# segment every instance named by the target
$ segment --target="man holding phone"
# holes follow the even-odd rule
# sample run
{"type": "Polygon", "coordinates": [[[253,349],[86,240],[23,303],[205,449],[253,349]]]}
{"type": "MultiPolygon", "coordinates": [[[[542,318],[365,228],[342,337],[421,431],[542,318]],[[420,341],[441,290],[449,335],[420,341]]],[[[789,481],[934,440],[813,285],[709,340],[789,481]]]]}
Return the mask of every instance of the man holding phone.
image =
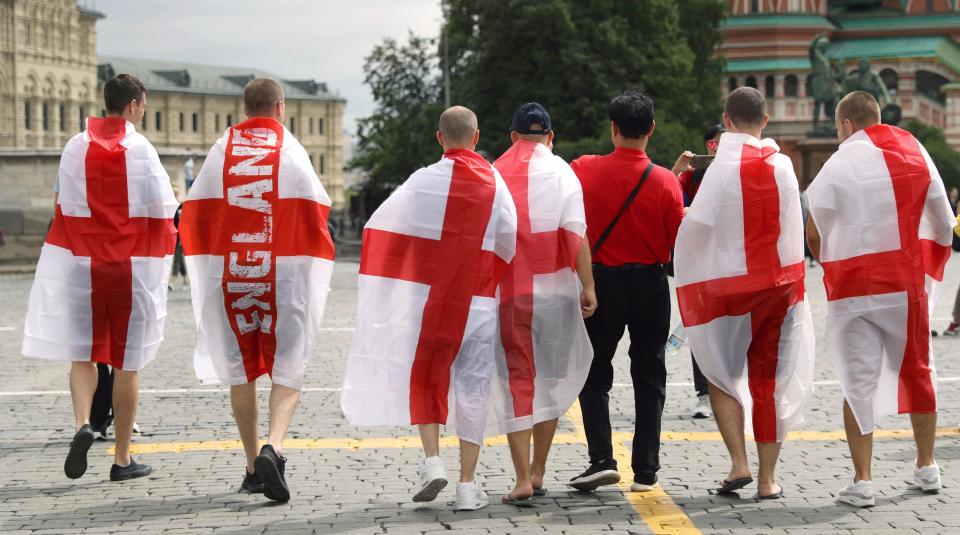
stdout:
{"type": "MultiPolygon", "coordinates": [[[[726,130],[721,123],[710,127],[704,134],[704,143],[708,155],[696,155],[690,151],[683,152],[677,160],[672,170],[677,177],[683,194],[685,207],[689,207],[697,193],[707,168],[715,156],[720,137],[726,130]]],[[[700,369],[692,352],[691,356],[694,386],[697,398],[692,414],[692,418],[699,419],[710,418],[713,414],[710,404],[708,382],[700,369]]]]}

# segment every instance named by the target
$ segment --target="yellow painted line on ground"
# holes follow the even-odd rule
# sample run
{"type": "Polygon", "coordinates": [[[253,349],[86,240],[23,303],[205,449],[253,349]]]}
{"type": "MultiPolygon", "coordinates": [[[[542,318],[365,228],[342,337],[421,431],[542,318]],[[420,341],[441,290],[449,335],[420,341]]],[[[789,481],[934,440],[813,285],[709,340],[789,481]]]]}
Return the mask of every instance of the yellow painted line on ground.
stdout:
{"type": "MultiPolygon", "coordinates": [[[[630,486],[633,481],[633,473],[631,467],[631,451],[624,445],[626,440],[632,440],[632,434],[619,432],[612,435],[614,452],[618,465],[618,470],[623,477],[620,486],[626,498],[633,508],[655,534],[686,535],[702,534],[701,532],[680,507],[676,505],[672,499],[661,486],[649,492],[630,492],[630,486]]],[[[577,401],[566,414],[574,424],[578,435],[585,437],[581,409],[577,401]]]]}
{"type": "MultiPolygon", "coordinates": [[[[345,449],[352,450],[421,448],[419,436],[408,437],[387,437],[332,439],[287,439],[284,443],[285,449],[345,449]]],[[[135,443],[131,445],[131,453],[141,454],[148,453],[174,453],[200,451],[243,450],[240,440],[211,441],[144,443],[135,443]]],[[[661,439],[666,442],[722,442],[719,432],[662,432],[661,439]]],[[[844,431],[801,431],[788,434],[787,441],[845,441],[844,431]]],[[[567,415],[578,427],[578,432],[574,434],[559,434],[555,436],[554,444],[581,444],[585,442],[581,421],[573,418],[581,418],[578,405],[574,405],[567,415]]],[[[874,432],[874,439],[912,439],[912,431],[908,429],[878,430],[874,432]]],[[[613,437],[614,441],[621,445],[632,440],[632,432],[614,432],[613,437]]],[[[500,436],[485,440],[485,446],[507,446],[506,436],[500,436]]],[[[939,428],[936,436],[960,436],[960,428],[939,428]]],[[[455,447],[459,441],[456,437],[443,437],[441,441],[441,447],[455,447]]],[[[112,446],[107,453],[113,454],[112,446]]]]}

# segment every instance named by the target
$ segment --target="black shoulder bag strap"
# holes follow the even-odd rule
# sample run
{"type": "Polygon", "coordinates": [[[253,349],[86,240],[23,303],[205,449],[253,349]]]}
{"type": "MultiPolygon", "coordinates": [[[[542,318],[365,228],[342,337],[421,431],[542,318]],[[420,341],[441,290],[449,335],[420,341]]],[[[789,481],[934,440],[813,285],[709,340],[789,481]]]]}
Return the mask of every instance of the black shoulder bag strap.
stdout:
{"type": "Polygon", "coordinates": [[[622,215],[630,205],[637,195],[641,187],[654,167],[654,163],[650,162],[641,176],[637,184],[628,196],[618,213],[604,230],[591,250],[591,254],[595,255],[598,250],[607,239],[615,227],[622,215]]]}

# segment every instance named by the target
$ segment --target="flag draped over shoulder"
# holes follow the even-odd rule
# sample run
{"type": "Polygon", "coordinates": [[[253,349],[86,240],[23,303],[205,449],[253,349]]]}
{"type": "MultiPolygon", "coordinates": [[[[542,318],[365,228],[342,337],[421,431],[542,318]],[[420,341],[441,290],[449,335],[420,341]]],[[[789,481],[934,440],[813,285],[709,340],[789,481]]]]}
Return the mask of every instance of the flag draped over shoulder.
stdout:
{"type": "Polygon", "coordinates": [[[833,361],[846,398],[864,434],[873,431],[878,415],[936,411],[936,372],[932,356],[929,321],[937,281],[942,280],[944,268],[949,257],[954,219],[940,175],[923,146],[908,132],[889,125],[875,125],[856,133],[842,143],[837,152],[829,159],[807,191],[813,219],[821,236],[821,258],[828,301],[827,350],[833,361]]]}
{"type": "Polygon", "coordinates": [[[343,412],[353,425],[394,425],[444,423],[456,426],[459,437],[480,444],[487,418],[497,324],[496,289],[507,263],[514,257],[516,236],[516,213],[509,192],[496,171],[476,153],[468,150],[449,150],[439,162],[416,172],[377,209],[364,229],[358,293],[357,325],[348,361],[341,401],[343,412]]]}
{"type": "Polygon", "coordinates": [[[517,252],[507,269],[499,290],[499,342],[497,346],[496,371],[492,391],[493,407],[488,434],[505,433],[531,428],[536,423],[558,418],[572,405],[586,381],[593,355],[580,310],[580,282],[575,270],[575,262],[586,228],[581,185],[569,165],[542,144],[520,140],[493,164],[503,177],[516,206],[518,219],[517,252]]]}
{"type": "Polygon", "coordinates": [[[326,225],[331,203],[304,148],[282,124],[270,118],[252,118],[229,129],[211,149],[183,207],[180,228],[198,331],[194,362],[197,376],[205,383],[245,384],[267,373],[275,383],[298,389],[302,386],[306,363],[314,351],[333,269],[334,247],[326,225]]]}
{"type": "Polygon", "coordinates": [[[802,410],[813,389],[814,343],[812,320],[804,292],[804,240],[798,185],[791,162],[771,140],[760,141],[747,134],[723,133],[715,159],[708,169],[698,193],[680,227],[675,254],[678,303],[689,340],[699,366],[709,381],[737,399],[745,410],[746,424],[758,442],[782,441],[791,428],[802,421],[802,410]]]}
{"type": "Polygon", "coordinates": [[[173,217],[178,205],[167,176],[152,145],[124,118],[87,118],[87,129],[69,140],[62,154],[58,175],[60,190],[54,219],[43,247],[29,301],[22,349],[23,355],[55,360],[100,362],[128,371],[140,370],[155,357],[163,337],[169,272],[176,241],[173,217]]]}

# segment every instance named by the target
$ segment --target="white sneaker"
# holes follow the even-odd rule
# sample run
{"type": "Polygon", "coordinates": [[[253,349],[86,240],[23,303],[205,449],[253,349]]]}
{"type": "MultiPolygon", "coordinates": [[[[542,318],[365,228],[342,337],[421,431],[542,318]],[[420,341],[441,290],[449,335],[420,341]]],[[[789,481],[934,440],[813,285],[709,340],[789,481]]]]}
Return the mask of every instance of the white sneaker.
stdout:
{"type": "Polygon", "coordinates": [[[465,483],[460,481],[457,485],[455,511],[465,511],[481,509],[489,505],[489,500],[488,496],[484,491],[481,483],[477,477],[474,481],[465,483]]]}
{"type": "Polygon", "coordinates": [[[709,399],[709,395],[698,395],[696,403],[693,410],[692,417],[696,419],[704,419],[712,417],[713,413],[711,407],[709,399]]]}
{"type": "Polygon", "coordinates": [[[630,492],[649,492],[660,487],[659,482],[655,482],[649,485],[636,482],[631,483],[630,492]]]}
{"type": "Polygon", "coordinates": [[[875,498],[872,485],[872,481],[864,480],[857,482],[850,482],[840,490],[836,499],[837,502],[844,503],[856,507],[871,507],[875,505],[875,498]]]}
{"type": "Polygon", "coordinates": [[[442,459],[438,456],[421,459],[419,466],[419,482],[416,494],[412,497],[414,502],[426,502],[433,501],[439,493],[448,483],[442,459]]]}
{"type": "Polygon", "coordinates": [[[914,481],[924,492],[933,493],[939,491],[942,487],[940,469],[938,465],[935,463],[932,465],[914,469],[914,481]]]}

